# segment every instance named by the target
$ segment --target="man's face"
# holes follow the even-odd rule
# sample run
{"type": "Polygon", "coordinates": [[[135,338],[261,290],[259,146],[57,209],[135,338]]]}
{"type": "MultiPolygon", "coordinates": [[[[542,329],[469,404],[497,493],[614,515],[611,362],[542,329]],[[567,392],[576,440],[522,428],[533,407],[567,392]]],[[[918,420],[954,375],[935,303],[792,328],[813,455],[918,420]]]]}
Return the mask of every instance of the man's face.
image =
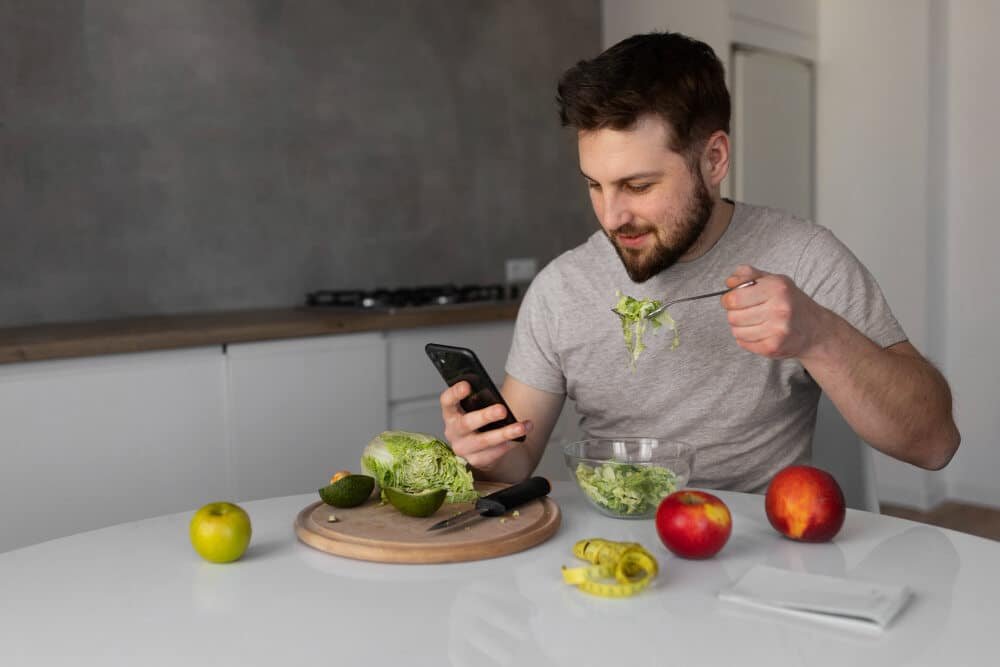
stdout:
{"type": "Polygon", "coordinates": [[[713,210],[714,202],[700,173],[694,173],[684,157],[670,149],[667,125],[657,117],[648,116],[639,120],[635,127],[625,130],[604,129],[578,133],[578,145],[581,170],[587,180],[593,207],[602,227],[614,246],[632,280],[640,284],[671,266],[690,250],[705,228],[713,210]]]}

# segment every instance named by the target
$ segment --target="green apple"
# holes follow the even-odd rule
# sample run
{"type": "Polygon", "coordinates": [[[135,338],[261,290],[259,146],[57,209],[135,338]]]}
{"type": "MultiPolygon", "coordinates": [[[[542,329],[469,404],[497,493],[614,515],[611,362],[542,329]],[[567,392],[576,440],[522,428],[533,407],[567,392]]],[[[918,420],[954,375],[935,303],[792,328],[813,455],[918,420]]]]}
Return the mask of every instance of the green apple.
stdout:
{"type": "Polygon", "coordinates": [[[206,560],[215,563],[227,563],[239,559],[247,549],[251,538],[251,523],[248,513],[237,505],[227,502],[213,502],[202,507],[192,517],[189,529],[191,542],[196,552],[206,560]]]}

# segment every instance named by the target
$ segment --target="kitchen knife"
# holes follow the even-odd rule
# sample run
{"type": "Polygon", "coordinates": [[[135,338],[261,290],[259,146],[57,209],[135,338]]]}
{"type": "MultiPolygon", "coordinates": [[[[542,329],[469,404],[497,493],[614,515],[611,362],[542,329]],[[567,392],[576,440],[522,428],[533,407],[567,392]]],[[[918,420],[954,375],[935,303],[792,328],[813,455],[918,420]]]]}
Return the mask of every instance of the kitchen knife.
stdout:
{"type": "Polygon", "coordinates": [[[497,517],[527,502],[547,495],[551,489],[550,484],[545,478],[536,476],[478,499],[474,508],[451,518],[439,522],[429,527],[428,532],[453,527],[481,517],[497,517]]]}

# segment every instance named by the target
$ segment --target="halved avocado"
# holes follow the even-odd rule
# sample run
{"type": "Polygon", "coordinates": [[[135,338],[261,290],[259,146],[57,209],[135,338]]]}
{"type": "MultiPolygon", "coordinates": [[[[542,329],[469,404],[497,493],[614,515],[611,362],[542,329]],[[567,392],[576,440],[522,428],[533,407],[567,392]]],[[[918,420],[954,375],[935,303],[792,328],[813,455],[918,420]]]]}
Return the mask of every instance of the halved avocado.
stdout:
{"type": "Polygon", "coordinates": [[[446,488],[426,490],[418,493],[409,493],[399,489],[385,487],[383,491],[387,500],[402,513],[408,516],[419,517],[426,517],[435,513],[443,504],[448,492],[446,488]]]}
{"type": "Polygon", "coordinates": [[[324,503],[340,508],[348,508],[357,506],[365,502],[371,494],[375,485],[375,479],[367,475],[353,474],[340,478],[335,482],[320,489],[318,492],[324,503]]]}

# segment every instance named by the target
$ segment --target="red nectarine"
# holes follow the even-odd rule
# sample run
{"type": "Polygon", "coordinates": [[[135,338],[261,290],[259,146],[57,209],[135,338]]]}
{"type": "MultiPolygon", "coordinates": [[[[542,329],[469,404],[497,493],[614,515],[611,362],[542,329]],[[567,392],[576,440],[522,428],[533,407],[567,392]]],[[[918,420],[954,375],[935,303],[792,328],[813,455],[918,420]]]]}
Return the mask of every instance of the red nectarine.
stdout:
{"type": "Polygon", "coordinates": [[[765,512],[772,526],[780,533],[791,539],[808,542],[826,542],[833,538],[840,530],[845,519],[846,507],[843,492],[833,476],[821,469],[805,465],[793,465],[785,468],[777,473],[768,486],[765,498],[765,512]]]}

